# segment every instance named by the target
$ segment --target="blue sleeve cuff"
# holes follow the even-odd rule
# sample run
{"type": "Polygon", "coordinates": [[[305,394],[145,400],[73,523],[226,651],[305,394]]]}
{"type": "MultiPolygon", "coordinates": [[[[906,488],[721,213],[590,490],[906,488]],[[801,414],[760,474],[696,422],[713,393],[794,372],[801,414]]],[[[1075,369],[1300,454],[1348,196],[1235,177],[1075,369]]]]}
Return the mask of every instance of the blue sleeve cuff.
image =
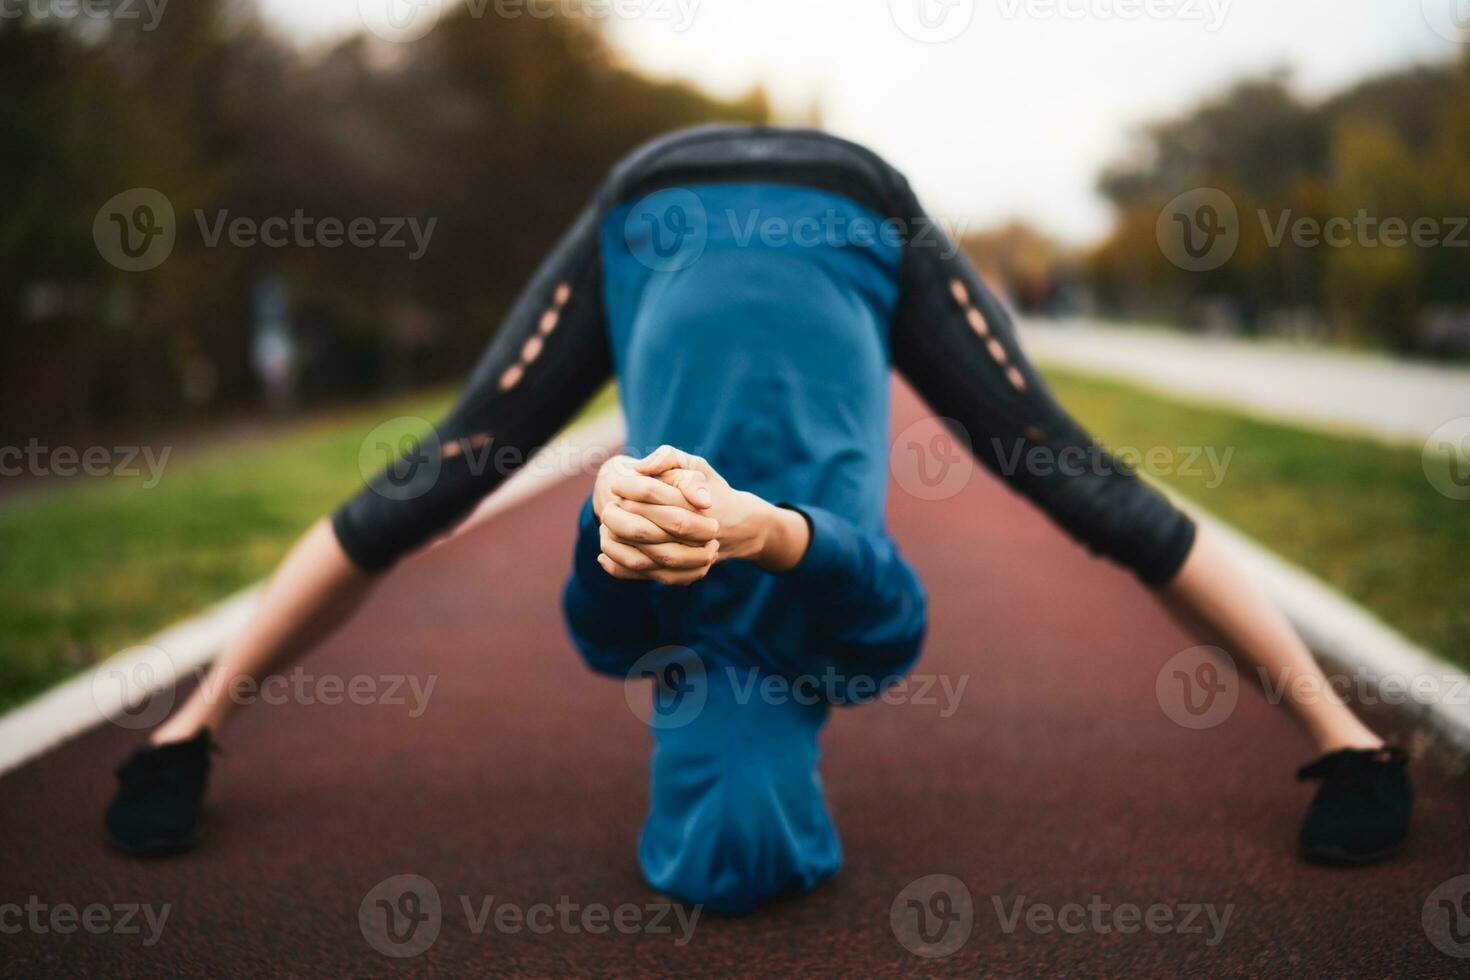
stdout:
{"type": "Polygon", "coordinates": [[[861,534],[849,522],[822,508],[808,505],[781,505],[797,512],[807,519],[811,536],[807,551],[796,565],[782,575],[782,579],[796,587],[813,593],[835,595],[848,590],[858,579],[864,559],[861,534]]]}

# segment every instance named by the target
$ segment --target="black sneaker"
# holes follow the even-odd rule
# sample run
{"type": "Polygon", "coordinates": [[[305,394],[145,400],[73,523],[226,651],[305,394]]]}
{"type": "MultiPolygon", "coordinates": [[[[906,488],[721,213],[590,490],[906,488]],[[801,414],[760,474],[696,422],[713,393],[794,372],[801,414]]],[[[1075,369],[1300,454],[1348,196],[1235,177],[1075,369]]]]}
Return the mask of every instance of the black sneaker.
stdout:
{"type": "Polygon", "coordinates": [[[217,750],[207,729],[203,729],[193,739],[140,748],[116,771],[120,787],[106,813],[105,822],[110,842],[122,852],[135,856],[158,856],[189,850],[202,839],[201,805],[211,764],[210,753],[217,750]]]}
{"type": "Polygon", "coordinates": [[[1317,864],[1360,865],[1381,861],[1396,853],[1407,834],[1413,797],[1404,754],[1394,747],[1367,750],[1343,749],[1328,754],[1298,770],[1299,780],[1322,780],[1299,834],[1302,857],[1317,864]]]}

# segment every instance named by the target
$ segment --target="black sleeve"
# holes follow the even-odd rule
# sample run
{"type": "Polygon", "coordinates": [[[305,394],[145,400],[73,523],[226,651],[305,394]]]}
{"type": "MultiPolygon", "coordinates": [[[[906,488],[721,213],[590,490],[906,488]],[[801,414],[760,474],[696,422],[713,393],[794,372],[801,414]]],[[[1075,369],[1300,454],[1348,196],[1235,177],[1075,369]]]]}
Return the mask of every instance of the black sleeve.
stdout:
{"type": "Polygon", "coordinates": [[[1194,544],[1194,522],[1104,450],[1061,407],[1021,351],[1008,313],[989,291],[967,259],[935,222],[928,220],[914,204],[910,213],[915,216],[903,261],[903,284],[892,339],[894,363],[936,413],[962,425],[975,457],[1092,551],[1123,564],[1152,586],[1172,581],[1194,544]]]}
{"type": "Polygon", "coordinates": [[[384,570],[405,554],[452,528],[572,418],[613,374],[601,292],[598,209],[590,206],[567,232],[519,296],[451,412],[413,446],[377,446],[388,465],[334,513],[332,524],[342,548],[355,564],[368,571],[384,570]]]}

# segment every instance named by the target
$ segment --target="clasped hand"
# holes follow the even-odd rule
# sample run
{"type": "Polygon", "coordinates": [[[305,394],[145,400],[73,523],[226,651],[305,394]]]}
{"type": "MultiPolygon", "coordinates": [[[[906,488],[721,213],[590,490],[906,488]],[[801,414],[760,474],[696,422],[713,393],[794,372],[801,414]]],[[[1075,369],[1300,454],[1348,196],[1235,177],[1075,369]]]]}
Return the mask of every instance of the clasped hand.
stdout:
{"type": "Polygon", "coordinates": [[[770,571],[783,571],[795,565],[807,548],[809,533],[806,521],[798,512],[773,505],[754,494],[734,489],[704,458],[664,445],[642,459],[614,456],[600,468],[593,494],[593,509],[600,522],[600,567],[615,578],[653,581],[669,585],[688,585],[703,579],[715,562],[736,559],[753,561],[770,571]]]}

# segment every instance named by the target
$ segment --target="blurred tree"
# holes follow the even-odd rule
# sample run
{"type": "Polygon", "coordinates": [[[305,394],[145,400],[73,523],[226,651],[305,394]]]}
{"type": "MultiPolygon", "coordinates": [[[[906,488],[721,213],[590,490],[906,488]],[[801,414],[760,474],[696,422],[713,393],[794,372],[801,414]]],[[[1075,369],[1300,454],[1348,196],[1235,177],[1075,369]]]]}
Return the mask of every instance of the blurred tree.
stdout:
{"type": "Polygon", "coordinates": [[[172,422],[183,407],[210,401],[216,412],[256,405],[260,394],[249,359],[251,290],[269,276],[285,282],[306,349],[307,396],[334,397],[384,386],[463,376],[520,284],[618,157],[660,131],[712,120],[766,121],[770,109],[761,91],[724,103],[683,85],[651,81],[620,65],[592,17],[474,17],[462,6],[420,41],[399,46],[356,35],[323,52],[306,54],[270,34],[241,0],[193,0],[169,6],[150,31],[137,20],[24,16],[0,21],[0,84],[27,97],[6,100],[0,110],[0,179],[12,195],[0,218],[0,438],[9,441],[97,427],[172,422]],[[412,219],[433,230],[423,257],[410,261],[408,248],[209,245],[202,228],[237,219],[291,218],[412,219]],[[148,272],[127,273],[107,265],[92,243],[92,222],[106,200],[134,186],[156,188],[169,199],[177,217],[178,239],[170,259],[148,272]]]}
{"type": "Polygon", "coordinates": [[[1384,227],[1383,216],[1409,227],[1415,219],[1426,217],[1420,179],[1411,151],[1388,124],[1346,118],[1336,127],[1331,174],[1340,218],[1362,224],[1342,237],[1347,243],[1328,247],[1325,283],[1328,309],[1340,323],[1378,336],[1401,350],[1413,346],[1415,313],[1421,303],[1424,260],[1421,247],[1408,240],[1397,245],[1385,244],[1385,235],[1406,239],[1408,231],[1384,227]]]}
{"type": "Polygon", "coordinates": [[[1370,79],[1316,105],[1295,96],[1284,71],[1240,84],[1181,117],[1147,127],[1126,159],[1104,170],[1098,186],[1118,212],[1111,233],[1086,261],[1086,274],[1104,311],[1200,323],[1200,311],[1226,308],[1244,329],[1282,321],[1327,320],[1337,335],[1403,349],[1422,346],[1429,310],[1445,310],[1470,323],[1470,283],[1464,275],[1465,250],[1451,242],[1456,224],[1470,214],[1470,56],[1455,66],[1417,68],[1370,79]],[[1216,269],[1190,272],[1171,263],[1155,241],[1155,221],[1173,197],[1198,187],[1220,188],[1235,202],[1240,218],[1240,241],[1228,262],[1216,269]],[[1399,232],[1419,221],[1433,221],[1436,244],[1427,245],[1399,232]]]}
{"type": "Polygon", "coordinates": [[[1013,221],[997,229],[968,235],[960,242],[985,279],[1019,310],[1029,314],[1054,315],[1075,312],[1080,299],[1076,294],[1077,258],[1075,252],[1025,222],[1013,221]]]}

